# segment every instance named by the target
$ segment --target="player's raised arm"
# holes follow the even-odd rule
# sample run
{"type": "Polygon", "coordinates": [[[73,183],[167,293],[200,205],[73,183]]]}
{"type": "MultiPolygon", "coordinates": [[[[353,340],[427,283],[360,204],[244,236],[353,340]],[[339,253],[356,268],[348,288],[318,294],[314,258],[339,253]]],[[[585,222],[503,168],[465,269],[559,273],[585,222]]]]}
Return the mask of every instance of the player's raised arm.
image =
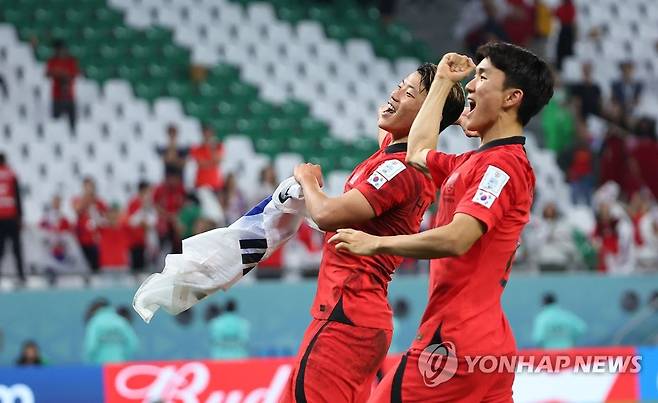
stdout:
{"type": "Polygon", "coordinates": [[[337,197],[329,197],[322,190],[322,175],[320,166],[311,164],[300,164],[295,168],[294,173],[295,178],[302,187],[307,211],[319,228],[325,231],[331,231],[349,225],[354,225],[372,219],[376,215],[374,210],[365,197],[358,190],[353,189],[337,197]]]}
{"type": "Polygon", "coordinates": [[[436,149],[437,145],[439,132],[443,129],[442,125],[445,124],[443,117],[444,106],[451,91],[461,90],[461,87],[455,88],[461,80],[468,76],[475,66],[473,62],[469,57],[453,53],[447,53],[442,59],[438,66],[436,75],[429,90],[426,100],[423,104],[411,127],[408,143],[407,162],[416,168],[426,172],[427,170],[426,158],[429,151],[436,149]]]}
{"type": "Polygon", "coordinates": [[[433,259],[454,256],[460,256],[466,253],[471,247],[485,232],[485,228],[480,221],[467,214],[457,213],[451,222],[447,225],[411,235],[387,236],[375,236],[351,229],[339,229],[329,242],[336,244],[336,249],[347,251],[354,254],[369,256],[379,254],[387,254],[412,258],[425,259],[433,259]]]}

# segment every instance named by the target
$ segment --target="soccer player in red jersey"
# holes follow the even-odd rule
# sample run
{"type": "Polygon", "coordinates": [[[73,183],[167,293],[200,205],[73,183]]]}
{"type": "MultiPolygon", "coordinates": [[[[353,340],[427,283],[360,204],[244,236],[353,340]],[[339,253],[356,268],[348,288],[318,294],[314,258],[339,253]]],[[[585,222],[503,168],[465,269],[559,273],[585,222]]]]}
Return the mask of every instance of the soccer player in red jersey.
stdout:
{"type": "Polygon", "coordinates": [[[466,357],[479,356],[510,357],[516,350],[514,339],[500,302],[521,233],[529,218],[536,180],[524,149],[523,127],[552,98],[553,78],[546,63],[525,49],[507,43],[491,43],[478,48],[476,74],[466,87],[470,109],[462,123],[468,131],[477,132],[481,139],[480,149],[459,155],[449,155],[436,151],[438,122],[448,89],[455,83],[465,78],[475,66],[470,58],[452,53],[444,56],[438,67],[438,72],[410,133],[407,162],[430,175],[440,189],[440,203],[434,229],[413,235],[380,237],[349,229],[341,230],[330,240],[340,250],[366,256],[391,255],[431,259],[429,299],[417,336],[395,370],[387,374],[371,397],[372,402],[512,402],[513,371],[484,374],[477,365],[469,372],[466,357]]]}
{"type": "MultiPolygon", "coordinates": [[[[308,213],[321,229],[326,231],[316,296],[311,309],[313,319],[304,336],[288,386],[282,398],[282,402],[362,402],[367,399],[377,371],[384,360],[391,341],[392,327],[392,312],[387,300],[387,286],[393,272],[403,259],[395,256],[381,256],[364,257],[337,252],[333,245],[326,242],[338,227],[352,226],[381,235],[413,234],[418,232],[423,213],[434,200],[436,189],[431,178],[405,164],[406,141],[413,122],[424,101],[436,71],[436,65],[424,64],[403,80],[391,94],[387,104],[381,108],[378,121],[380,149],[355,168],[344,187],[344,193],[338,197],[329,197],[322,192],[322,175],[319,165],[301,164],[295,168],[294,175],[302,187],[308,213]]],[[[458,120],[465,102],[463,90],[458,83],[450,88],[445,105],[437,115],[442,116],[441,130],[458,120]]]]}

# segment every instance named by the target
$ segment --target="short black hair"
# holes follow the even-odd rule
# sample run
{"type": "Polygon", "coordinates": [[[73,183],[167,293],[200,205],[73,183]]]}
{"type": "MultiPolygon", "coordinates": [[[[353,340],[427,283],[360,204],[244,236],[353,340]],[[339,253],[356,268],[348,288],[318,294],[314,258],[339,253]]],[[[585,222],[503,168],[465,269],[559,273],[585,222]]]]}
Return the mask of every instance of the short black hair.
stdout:
{"type": "Polygon", "coordinates": [[[0,152],[0,165],[5,165],[6,163],[6,157],[4,153],[0,152]]]}
{"type": "Polygon", "coordinates": [[[221,315],[222,313],[222,309],[219,305],[215,304],[210,304],[206,309],[204,318],[206,322],[208,322],[221,315]]]}
{"type": "Polygon", "coordinates": [[[235,312],[237,309],[237,304],[235,300],[231,299],[229,299],[226,303],[225,307],[225,311],[228,312],[235,312]]]}
{"type": "MultiPolygon", "coordinates": [[[[465,105],[465,97],[463,89],[460,83],[455,83],[452,88],[444,105],[440,127],[440,131],[455,123],[460,117],[465,105]]],[[[437,69],[437,65],[430,63],[424,63],[418,67],[416,71],[421,75],[421,85],[420,92],[428,92],[435,77],[437,69]]]]}
{"type": "Polygon", "coordinates": [[[549,292],[549,293],[544,294],[543,299],[543,305],[551,305],[557,302],[556,296],[552,293],[549,292]]]}
{"type": "Polygon", "coordinates": [[[148,189],[150,185],[148,181],[144,180],[140,180],[138,184],[138,191],[141,192],[144,190],[148,189]]]}
{"type": "Polygon", "coordinates": [[[504,88],[517,88],[524,92],[518,111],[518,121],[524,126],[546,105],[553,95],[554,77],[547,63],[531,52],[521,47],[506,42],[490,42],[479,47],[476,53],[476,64],[488,57],[494,66],[505,74],[504,88]]]}

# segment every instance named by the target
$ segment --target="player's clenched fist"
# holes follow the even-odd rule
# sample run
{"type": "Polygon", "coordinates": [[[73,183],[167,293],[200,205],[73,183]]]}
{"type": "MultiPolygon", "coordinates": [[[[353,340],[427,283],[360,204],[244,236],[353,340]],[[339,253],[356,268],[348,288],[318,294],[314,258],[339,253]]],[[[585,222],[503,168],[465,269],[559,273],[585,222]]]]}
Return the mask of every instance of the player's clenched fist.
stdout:
{"type": "Polygon", "coordinates": [[[351,229],[338,229],[336,234],[329,240],[330,243],[334,243],[337,250],[347,251],[357,255],[371,256],[377,253],[378,245],[378,237],[359,231],[351,229]]]}
{"type": "Polygon", "coordinates": [[[454,82],[458,82],[464,79],[472,72],[475,67],[475,64],[471,58],[467,56],[455,53],[446,53],[438,64],[437,73],[437,78],[445,78],[454,82]]]}
{"type": "Polygon", "coordinates": [[[296,166],[294,170],[294,176],[297,182],[301,183],[306,179],[312,177],[316,179],[320,187],[324,186],[323,185],[323,180],[322,171],[320,165],[313,164],[309,163],[303,163],[296,166]]]}

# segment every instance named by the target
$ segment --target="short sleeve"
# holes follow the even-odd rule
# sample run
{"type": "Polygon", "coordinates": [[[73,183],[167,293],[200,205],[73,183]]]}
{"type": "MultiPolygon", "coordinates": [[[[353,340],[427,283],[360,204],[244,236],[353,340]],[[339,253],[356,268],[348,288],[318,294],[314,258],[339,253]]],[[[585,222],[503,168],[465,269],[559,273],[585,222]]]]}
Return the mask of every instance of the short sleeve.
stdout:
{"type": "Polygon", "coordinates": [[[445,180],[460,163],[465,160],[470,153],[461,154],[457,155],[453,154],[448,154],[434,150],[430,150],[426,157],[426,164],[433,181],[437,187],[440,187],[445,180]]]}
{"type": "Polygon", "coordinates": [[[390,159],[382,162],[376,170],[365,180],[360,183],[355,187],[368,201],[377,216],[378,216],[398,205],[411,199],[417,199],[418,195],[416,191],[415,178],[416,172],[408,167],[402,162],[396,159],[390,159]]]}
{"type": "Polygon", "coordinates": [[[487,227],[487,231],[491,230],[511,206],[515,197],[515,189],[513,182],[511,168],[501,161],[492,162],[490,163],[485,163],[476,170],[467,189],[458,204],[455,213],[462,213],[467,214],[475,218],[484,223],[487,227]]]}

